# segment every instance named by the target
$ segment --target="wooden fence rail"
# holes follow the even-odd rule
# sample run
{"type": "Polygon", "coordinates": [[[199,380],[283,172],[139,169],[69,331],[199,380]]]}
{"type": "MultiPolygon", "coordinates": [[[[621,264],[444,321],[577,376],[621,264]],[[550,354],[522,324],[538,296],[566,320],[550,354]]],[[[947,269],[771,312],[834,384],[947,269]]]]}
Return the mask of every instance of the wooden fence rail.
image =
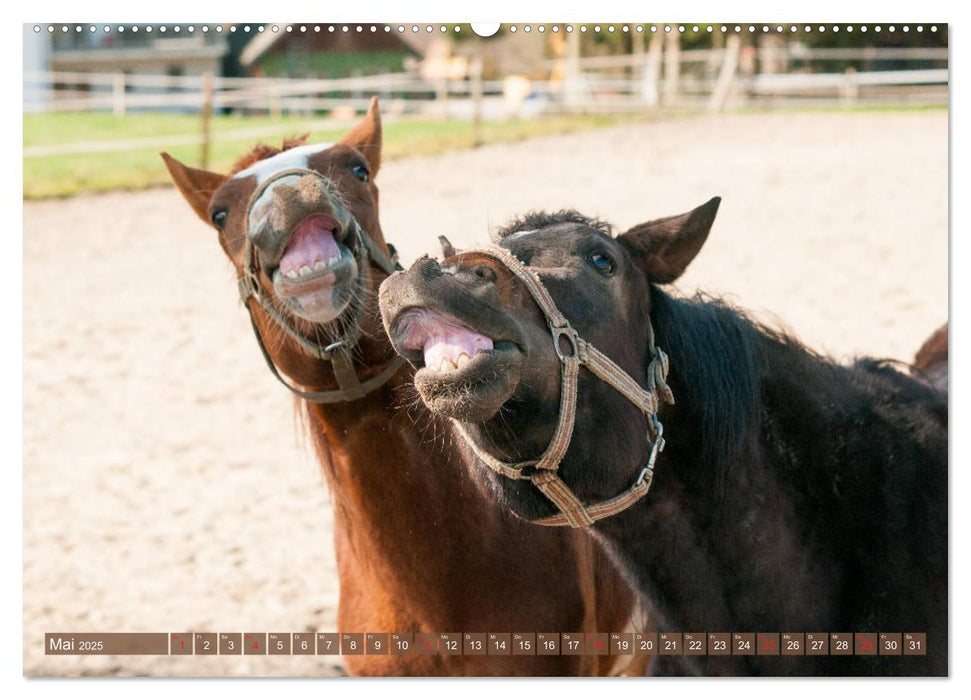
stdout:
{"type": "MultiPolygon", "coordinates": [[[[838,89],[846,80],[833,77],[832,62],[894,62],[893,70],[858,71],[853,79],[858,87],[933,85],[947,83],[947,68],[928,66],[928,62],[947,65],[947,48],[908,48],[808,49],[794,43],[782,48],[748,48],[746,56],[762,65],[799,65],[798,70],[745,75],[725,67],[739,62],[739,46],[689,51],[676,50],[676,42],[667,36],[663,76],[656,67],[661,36],[652,50],[620,55],[583,57],[573,55],[546,64],[564,76],[557,80],[531,80],[531,96],[549,100],[551,109],[599,111],[598,100],[616,104],[652,91],[666,94],[669,104],[685,85],[706,93],[706,101],[718,90],[717,102],[734,90],[753,99],[770,90],[795,95],[804,87],[816,96],[822,87],[838,89]],[[808,70],[820,61],[828,62],[829,72],[808,70]],[[899,70],[901,62],[916,62],[915,70],[899,70]],[[658,84],[645,90],[645,75],[658,84]]],[[[128,110],[163,109],[179,111],[201,111],[206,103],[217,109],[238,109],[246,111],[322,111],[344,106],[355,109],[367,104],[366,95],[375,93],[398,101],[403,112],[421,112],[432,104],[455,97],[471,99],[480,86],[484,97],[504,95],[504,80],[474,80],[470,74],[459,80],[425,80],[416,71],[334,79],[242,78],[212,77],[210,103],[204,100],[206,77],[58,71],[24,73],[25,105],[26,111],[76,111],[109,110],[122,115],[128,110]]]]}
{"type": "MultiPolygon", "coordinates": [[[[681,51],[676,36],[653,36],[649,45],[626,55],[579,57],[576,47],[563,58],[549,63],[551,79],[529,80],[521,76],[503,80],[484,80],[480,71],[470,70],[463,79],[425,79],[416,71],[332,79],[148,75],[68,71],[24,73],[24,112],[68,112],[105,111],[121,116],[133,111],[159,110],[202,114],[201,136],[184,138],[200,144],[204,161],[209,151],[208,115],[229,110],[253,114],[295,114],[314,119],[325,113],[350,117],[366,109],[372,94],[381,95],[385,111],[393,117],[411,114],[470,119],[478,134],[482,120],[546,113],[626,113],[682,108],[718,112],[730,105],[776,105],[794,102],[948,104],[948,49],[805,49],[794,43],[782,48],[742,48],[737,40],[727,41],[723,48],[681,51]],[[861,60],[871,67],[881,62],[892,70],[855,70],[861,60]],[[753,66],[784,66],[784,72],[761,72],[753,66]],[[834,62],[853,62],[841,72],[833,72],[834,62]],[[898,69],[908,62],[916,64],[913,70],[898,69]]],[[[89,142],[59,146],[78,153],[144,148],[146,139],[129,139],[123,142],[89,142]]],[[[24,157],[49,156],[46,144],[26,147],[24,157]]],[[[469,66],[482,65],[474,59],[469,66]]]]}

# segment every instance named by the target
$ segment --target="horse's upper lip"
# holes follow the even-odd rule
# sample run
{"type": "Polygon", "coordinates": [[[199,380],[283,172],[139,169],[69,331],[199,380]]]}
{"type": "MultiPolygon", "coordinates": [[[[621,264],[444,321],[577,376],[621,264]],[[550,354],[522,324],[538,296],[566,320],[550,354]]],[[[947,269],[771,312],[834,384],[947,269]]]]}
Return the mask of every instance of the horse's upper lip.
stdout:
{"type": "Polygon", "coordinates": [[[455,316],[439,309],[426,306],[410,306],[398,313],[392,321],[389,334],[397,350],[416,367],[453,372],[456,368],[461,369],[480,355],[517,346],[516,342],[505,339],[504,335],[476,328],[455,316]]]}

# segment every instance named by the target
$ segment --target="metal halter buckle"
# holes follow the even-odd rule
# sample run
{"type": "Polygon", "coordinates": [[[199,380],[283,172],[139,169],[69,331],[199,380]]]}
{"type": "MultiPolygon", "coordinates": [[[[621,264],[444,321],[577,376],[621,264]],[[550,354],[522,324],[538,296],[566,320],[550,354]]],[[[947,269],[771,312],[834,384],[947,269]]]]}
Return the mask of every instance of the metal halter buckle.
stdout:
{"type": "Polygon", "coordinates": [[[322,352],[326,354],[330,354],[334,350],[342,346],[346,345],[346,340],[342,339],[328,345],[324,347],[322,352]]]}
{"type": "Polygon", "coordinates": [[[249,297],[253,297],[259,300],[259,285],[255,273],[247,269],[238,279],[238,289],[241,300],[245,303],[249,297]]]}
{"type": "MultiPolygon", "coordinates": [[[[653,469],[658,453],[663,451],[665,443],[663,436],[663,426],[655,413],[651,415],[651,420],[654,426],[656,437],[652,445],[650,454],[646,464],[635,481],[635,485],[639,485],[646,480],[644,478],[649,476],[648,482],[653,479],[653,469]]],[[[647,437],[650,441],[650,430],[647,437]]]]}

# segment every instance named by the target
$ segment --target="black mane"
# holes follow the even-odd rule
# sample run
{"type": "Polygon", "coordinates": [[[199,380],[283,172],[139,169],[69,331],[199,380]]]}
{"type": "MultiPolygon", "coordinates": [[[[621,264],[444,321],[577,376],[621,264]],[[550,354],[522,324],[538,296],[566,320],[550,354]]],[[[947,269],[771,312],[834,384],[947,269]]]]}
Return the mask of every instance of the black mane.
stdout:
{"type": "Polygon", "coordinates": [[[494,240],[498,241],[518,232],[536,230],[563,223],[577,223],[597,230],[608,236],[612,235],[613,228],[610,223],[597,218],[584,215],[573,209],[562,209],[556,212],[538,211],[531,211],[512,220],[493,234],[494,240]]]}
{"type": "MultiPolygon", "coordinates": [[[[936,642],[925,657],[886,657],[864,663],[857,657],[804,657],[785,671],[794,675],[947,675],[947,510],[947,403],[944,395],[881,360],[862,358],[847,366],[812,351],[791,336],[758,323],[727,304],[698,295],[689,299],[674,298],[652,285],[652,315],[657,345],[671,356],[668,380],[677,402],[661,415],[669,441],[648,504],[600,525],[618,560],[661,618],[672,627],[773,629],[787,625],[825,629],[920,629],[936,642]]],[[[780,669],[754,656],[742,661],[700,660],[706,673],[775,675],[780,669]]]]}
{"type": "Polygon", "coordinates": [[[702,431],[692,441],[703,446],[701,472],[723,483],[733,465],[745,462],[757,445],[763,404],[760,360],[758,354],[758,336],[768,332],[737,310],[721,301],[699,293],[689,299],[673,298],[652,284],[652,318],[658,346],[669,355],[671,364],[669,380],[678,405],[693,408],[695,421],[702,431]]]}

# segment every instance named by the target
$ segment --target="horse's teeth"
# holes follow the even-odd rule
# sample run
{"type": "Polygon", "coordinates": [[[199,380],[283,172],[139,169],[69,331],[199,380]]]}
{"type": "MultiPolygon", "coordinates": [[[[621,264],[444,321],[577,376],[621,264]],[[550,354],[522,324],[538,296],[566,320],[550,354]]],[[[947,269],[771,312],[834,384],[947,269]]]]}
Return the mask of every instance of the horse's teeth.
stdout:
{"type": "Polygon", "coordinates": [[[304,265],[300,267],[299,271],[299,275],[302,276],[306,276],[312,273],[312,271],[310,267],[306,265],[304,265]]]}
{"type": "Polygon", "coordinates": [[[292,280],[297,279],[298,275],[297,271],[292,270],[284,274],[287,278],[292,280]]]}
{"type": "Polygon", "coordinates": [[[339,255],[335,255],[337,256],[332,256],[328,258],[327,263],[328,266],[332,265],[339,261],[340,257],[339,255]]]}
{"type": "Polygon", "coordinates": [[[314,266],[314,270],[317,271],[321,270],[326,269],[326,268],[328,264],[321,260],[317,260],[314,266]]]}
{"type": "Polygon", "coordinates": [[[471,361],[471,359],[466,353],[461,353],[456,363],[457,369],[461,369],[467,366],[471,361]]]}
{"type": "Polygon", "coordinates": [[[457,369],[456,365],[448,358],[443,358],[441,362],[438,370],[444,372],[449,371],[453,371],[457,369]]]}

